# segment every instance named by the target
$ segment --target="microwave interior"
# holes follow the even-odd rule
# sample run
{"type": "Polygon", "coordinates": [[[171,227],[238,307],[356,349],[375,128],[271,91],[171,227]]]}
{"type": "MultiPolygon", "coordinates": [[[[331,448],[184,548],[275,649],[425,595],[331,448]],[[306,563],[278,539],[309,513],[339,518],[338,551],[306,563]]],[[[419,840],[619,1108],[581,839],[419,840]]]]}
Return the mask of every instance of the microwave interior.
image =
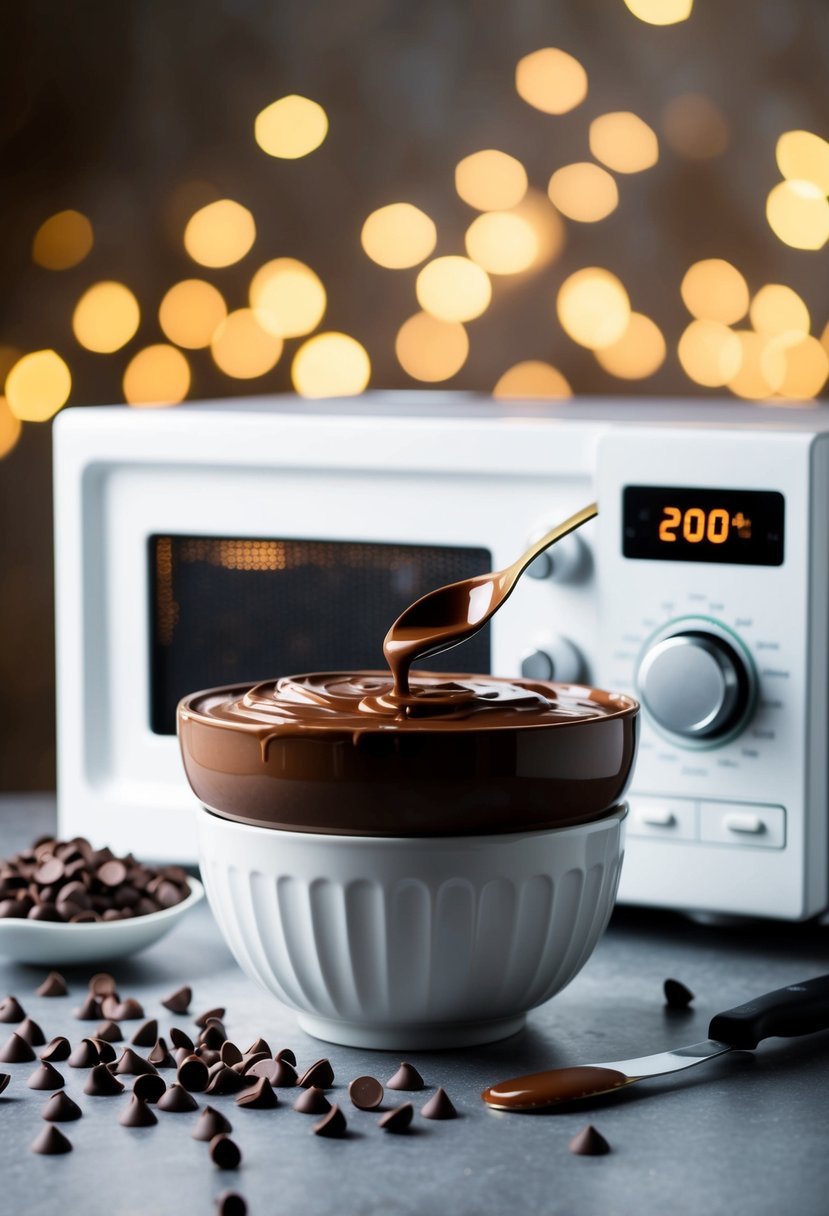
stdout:
{"type": "MultiPolygon", "coordinates": [[[[148,541],[150,604],[150,727],[155,734],[175,735],[177,703],[181,697],[198,689],[314,671],[385,670],[382,641],[390,625],[408,605],[431,589],[492,570],[492,553],[486,548],[477,548],[277,538],[251,538],[153,534],[148,541]]],[[[491,672],[490,627],[448,652],[428,658],[425,665],[431,671],[491,672]]]]}

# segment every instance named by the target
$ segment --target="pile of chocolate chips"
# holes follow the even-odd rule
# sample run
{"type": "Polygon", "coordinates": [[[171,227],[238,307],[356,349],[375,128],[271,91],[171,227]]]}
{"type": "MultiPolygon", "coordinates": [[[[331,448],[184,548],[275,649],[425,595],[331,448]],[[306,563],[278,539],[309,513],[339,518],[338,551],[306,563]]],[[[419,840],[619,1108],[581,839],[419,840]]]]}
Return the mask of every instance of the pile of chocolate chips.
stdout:
{"type": "Polygon", "coordinates": [[[108,848],[94,849],[87,839],[78,836],[66,842],[43,836],[29,849],[0,861],[0,917],[77,923],[126,919],[150,914],[180,903],[189,895],[188,877],[184,870],[176,866],[150,867],[138,862],[130,853],[120,859],[108,848]]]}

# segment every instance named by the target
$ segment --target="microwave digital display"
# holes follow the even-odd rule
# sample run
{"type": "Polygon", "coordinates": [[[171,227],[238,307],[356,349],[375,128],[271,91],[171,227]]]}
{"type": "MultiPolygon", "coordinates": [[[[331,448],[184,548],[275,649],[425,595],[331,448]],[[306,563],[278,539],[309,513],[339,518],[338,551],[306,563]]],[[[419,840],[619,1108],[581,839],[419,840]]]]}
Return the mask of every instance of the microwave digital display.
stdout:
{"type": "MultiPolygon", "coordinates": [[[[482,548],[287,539],[258,539],[155,535],[149,538],[151,692],[150,725],[156,734],[175,734],[176,705],[183,695],[208,687],[263,680],[303,672],[386,668],[381,644],[389,627],[404,608],[428,590],[492,570],[492,553],[482,548]]],[[[458,647],[425,661],[429,670],[490,673],[490,631],[488,627],[458,647]]]]}
{"type": "Polygon", "coordinates": [[[702,562],[762,566],[780,566],[784,559],[784,497],[778,491],[757,491],[680,488],[648,486],[626,486],[623,492],[622,552],[625,557],[661,561],[702,562]]]}

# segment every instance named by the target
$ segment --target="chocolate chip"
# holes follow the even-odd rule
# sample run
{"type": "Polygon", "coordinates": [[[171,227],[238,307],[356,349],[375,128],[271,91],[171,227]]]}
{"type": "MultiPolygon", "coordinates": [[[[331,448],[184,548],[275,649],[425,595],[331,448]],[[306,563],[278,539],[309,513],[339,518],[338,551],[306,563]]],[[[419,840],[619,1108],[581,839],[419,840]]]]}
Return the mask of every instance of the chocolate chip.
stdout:
{"type": "Polygon", "coordinates": [[[195,1044],[185,1032],[174,1026],[170,1032],[170,1039],[173,1046],[177,1049],[186,1049],[188,1053],[192,1053],[195,1048],[195,1044]]]}
{"type": "Polygon", "coordinates": [[[668,977],[664,982],[663,986],[666,1005],[672,1009],[687,1009],[694,998],[693,992],[682,982],[668,977]]]}
{"type": "Polygon", "coordinates": [[[424,1088],[424,1080],[416,1068],[408,1062],[402,1062],[398,1070],[386,1083],[386,1088],[401,1091],[418,1091],[424,1088]]]}
{"type": "Polygon", "coordinates": [[[610,1152],[610,1146],[606,1139],[597,1130],[593,1125],[588,1124],[569,1141],[569,1151],[576,1155],[603,1155],[610,1152]]]}
{"type": "Polygon", "coordinates": [[[114,1096],[123,1092],[124,1086],[120,1080],[110,1071],[106,1064],[100,1062],[91,1069],[84,1088],[85,1093],[92,1096],[114,1096]]]}
{"type": "Polygon", "coordinates": [[[172,1068],[176,1067],[176,1063],[172,1057],[167,1047],[165,1040],[162,1036],[156,1042],[152,1049],[149,1053],[147,1059],[157,1068],[172,1068]]]}
{"type": "Polygon", "coordinates": [[[323,1114],[331,1110],[331,1104],[326,1097],[323,1090],[313,1086],[302,1091],[293,1104],[293,1110],[306,1114],[323,1114]]]}
{"type": "Polygon", "coordinates": [[[76,1019],[83,1021],[96,1021],[100,1019],[102,1015],[102,1009],[101,1004],[97,998],[90,993],[84,1000],[80,1008],[74,1011],[74,1015],[76,1019]]]}
{"type": "Polygon", "coordinates": [[[17,1063],[33,1061],[36,1057],[31,1045],[14,1032],[0,1050],[0,1062],[7,1063],[17,1063]]]}
{"type": "Polygon", "coordinates": [[[220,1050],[222,1045],[227,1041],[227,1037],[223,1027],[211,1022],[201,1033],[198,1037],[198,1045],[210,1048],[216,1051],[220,1050]]]}
{"type": "Polygon", "coordinates": [[[266,1077],[261,1077],[247,1092],[239,1094],[235,1101],[237,1106],[255,1109],[268,1109],[276,1107],[278,1103],[278,1098],[266,1077]]]}
{"type": "Polygon", "coordinates": [[[209,1150],[212,1161],[221,1169],[229,1170],[238,1168],[242,1157],[240,1150],[234,1141],[230,1139],[226,1133],[220,1133],[210,1141],[209,1150]]]}
{"type": "Polygon", "coordinates": [[[28,1016],[18,1027],[17,1034],[33,1047],[45,1045],[46,1041],[45,1036],[40,1026],[28,1016]]]}
{"type": "Polygon", "coordinates": [[[194,1018],[195,1025],[202,1029],[206,1027],[208,1020],[212,1019],[216,1019],[220,1020],[224,1018],[226,1011],[224,1007],[216,1007],[205,1011],[194,1018]]]}
{"type": "Polygon", "coordinates": [[[117,985],[114,977],[107,973],[97,973],[89,980],[88,989],[90,993],[98,997],[110,995],[117,995],[117,985]]]}
{"type": "Polygon", "coordinates": [[[32,1073],[27,1082],[27,1086],[31,1089],[40,1090],[57,1090],[62,1088],[65,1083],[61,1074],[48,1062],[42,1062],[38,1068],[32,1073]]]}
{"type": "Polygon", "coordinates": [[[297,1081],[296,1084],[304,1088],[312,1086],[325,1089],[333,1085],[334,1079],[334,1073],[330,1062],[326,1057],[313,1063],[297,1081]]]}
{"type": "Polygon", "coordinates": [[[133,1085],[133,1094],[137,1097],[146,1102],[153,1104],[157,1103],[167,1089],[165,1081],[157,1074],[140,1074],[136,1079],[133,1085]]]}
{"type": "Polygon", "coordinates": [[[135,1052],[127,1046],[116,1064],[115,1072],[119,1075],[131,1075],[135,1076],[147,1074],[155,1074],[156,1070],[153,1065],[135,1052]]]}
{"type": "Polygon", "coordinates": [[[339,1106],[334,1104],[320,1121],[312,1126],[312,1130],[315,1135],[327,1138],[340,1138],[345,1135],[347,1128],[347,1122],[339,1106]]]}
{"type": "Polygon", "coordinates": [[[195,1055],[188,1055],[178,1067],[176,1076],[177,1082],[190,1092],[202,1092],[207,1088],[209,1080],[208,1068],[204,1061],[195,1055]]]}
{"type": "Polygon", "coordinates": [[[117,1021],[144,1018],[144,1010],[140,1003],[133,998],[127,998],[120,1003],[115,996],[105,997],[100,1008],[104,1017],[117,1021]]]}
{"type": "Polygon", "coordinates": [[[107,1040],[92,1036],[89,1040],[95,1047],[98,1052],[100,1062],[108,1064],[114,1062],[117,1058],[117,1054],[113,1045],[107,1040]]]}
{"type": "Polygon", "coordinates": [[[72,1052],[67,1060],[71,1068],[92,1068],[101,1063],[100,1052],[91,1039],[85,1038],[72,1052]]]}
{"type": "Polygon", "coordinates": [[[205,1046],[198,1046],[194,1054],[204,1062],[209,1069],[216,1064],[221,1064],[221,1058],[219,1052],[205,1046]]]}
{"type": "Polygon", "coordinates": [[[134,1046],[153,1047],[158,1037],[158,1025],[157,1020],[152,1019],[143,1023],[132,1037],[131,1042],[134,1046]]]}
{"type": "Polygon", "coordinates": [[[385,1113],[378,1121],[378,1126],[387,1132],[394,1134],[402,1134],[408,1130],[412,1121],[414,1110],[412,1104],[407,1102],[385,1113]]]}
{"type": "Polygon", "coordinates": [[[96,1029],[94,1037],[97,1039],[106,1041],[112,1043],[123,1041],[123,1034],[119,1025],[115,1022],[111,1020],[104,1020],[96,1029]]]}
{"type": "Polygon", "coordinates": [[[241,1076],[232,1069],[227,1067],[219,1061],[216,1072],[212,1075],[205,1091],[211,1094],[222,1095],[238,1093],[242,1089],[247,1087],[250,1083],[247,1078],[241,1076]]]}
{"type": "Polygon", "coordinates": [[[43,997],[57,997],[66,996],[68,992],[65,980],[58,972],[52,971],[36,990],[36,995],[43,997]]]}
{"type": "Polygon", "coordinates": [[[6,1073],[0,1072],[0,1095],[5,1090],[9,1083],[11,1079],[11,1075],[6,1073]]]}
{"type": "Polygon", "coordinates": [[[188,986],[183,986],[161,1001],[162,1006],[175,1013],[180,1014],[186,1013],[192,1000],[192,989],[188,986]]]}
{"type": "Polygon", "coordinates": [[[22,1007],[14,996],[8,996],[0,1004],[0,1023],[18,1023],[24,1021],[26,1014],[22,1007]]]}
{"type": "Polygon", "coordinates": [[[204,1107],[192,1132],[192,1138],[204,1141],[209,1141],[219,1134],[230,1133],[232,1129],[230,1122],[222,1113],[210,1106],[204,1107]]]}
{"type": "Polygon", "coordinates": [[[125,865],[121,861],[115,860],[105,861],[96,871],[96,879],[107,888],[112,888],[120,886],[125,880],[127,876],[127,870],[125,865]]]}
{"type": "Polygon", "coordinates": [[[119,1124],[125,1127],[135,1128],[151,1126],[158,1122],[156,1115],[145,1101],[133,1093],[130,1100],[129,1104],[119,1117],[119,1124]]]}
{"type": "Polygon", "coordinates": [[[68,1060],[71,1050],[69,1040],[62,1036],[56,1036],[49,1043],[40,1054],[41,1061],[58,1062],[68,1060]]]}
{"type": "Polygon", "coordinates": [[[55,904],[47,902],[39,905],[36,904],[27,915],[27,919],[38,921],[57,922],[63,920],[55,904]]]}
{"type": "Polygon", "coordinates": [[[38,868],[32,875],[35,882],[41,885],[52,885],[60,881],[64,875],[64,864],[59,858],[47,855],[38,868]]]}
{"type": "Polygon", "coordinates": [[[41,1117],[48,1122],[57,1122],[72,1121],[82,1117],[82,1109],[62,1090],[61,1090],[51,1096],[41,1112],[41,1117]]]}
{"type": "Polygon", "coordinates": [[[278,1061],[284,1061],[291,1065],[295,1070],[297,1063],[296,1056],[290,1048],[282,1048],[275,1054],[274,1058],[278,1061]]]}
{"type": "Polygon", "coordinates": [[[272,1055],[268,1042],[259,1036],[247,1049],[244,1054],[245,1057],[257,1054],[262,1053],[269,1057],[272,1055]]]}
{"type": "Polygon", "coordinates": [[[231,1192],[224,1192],[217,1197],[216,1204],[216,1216],[247,1216],[248,1209],[247,1204],[243,1197],[237,1193],[231,1192]]]}
{"type": "Polygon", "coordinates": [[[238,1047],[229,1040],[225,1040],[221,1045],[220,1050],[220,1057],[223,1063],[229,1066],[242,1062],[242,1053],[238,1047]]]}
{"type": "Polygon", "coordinates": [[[457,1118],[457,1110],[443,1088],[439,1087],[434,1096],[425,1103],[420,1112],[423,1117],[433,1120],[445,1120],[457,1118]]]}
{"type": "Polygon", "coordinates": [[[45,1155],[52,1155],[66,1153],[72,1150],[72,1143],[55,1127],[51,1125],[44,1129],[31,1145],[31,1151],[45,1155]]]}
{"type": "MultiPolygon", "coordinates": [[[[298,1084],[295,1070],[286,1060],[278,1060],[264,1059],[253,1063],[248,1070],[246,1074],[260,1078],[266,1078],[273,1087],[293,1087],[298,1084]]],[[[323,1088],[322,1084],[317,1084],[317,1088],[323,1088]]]]}
{"type": "Polygon", "coordinates": [[[158,1100],[157,1108],[172,1113],[183,1113],[197,1109],[198,1104],[180,1084],[174,1082],[158,1100]]]}
{"type": "Polygon", "coordinates": [[[348,1089],[349,1098],[354,1106],[362,1110],[370,1110],[375,1109],[381,1104],[384,1094],[383,1086],[373,1077],[365,1075],[357,1078],[350,1082],[348,1089]]]}

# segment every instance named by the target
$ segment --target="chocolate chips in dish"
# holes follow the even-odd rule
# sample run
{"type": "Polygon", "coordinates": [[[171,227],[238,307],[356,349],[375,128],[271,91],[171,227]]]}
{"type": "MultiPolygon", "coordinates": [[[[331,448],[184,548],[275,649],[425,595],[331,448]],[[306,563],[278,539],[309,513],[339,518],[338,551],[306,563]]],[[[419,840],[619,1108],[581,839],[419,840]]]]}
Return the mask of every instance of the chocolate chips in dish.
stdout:
{"type": "MultiPolygon", "coordinates": [[[[0,860],[0,918],[21,918],[76,923],[121,920],[150,914],[182,902],[190,892],[186,871],[176,866],[149,867],[138,861],[130,854],[118,859],[109,848],[94,849],[88,840],[80,836],[66,842],[48,837],[39,839],[30,849],[0,860]]],[[[58,995],[51,991],[43,995],[58,995]]]]}

